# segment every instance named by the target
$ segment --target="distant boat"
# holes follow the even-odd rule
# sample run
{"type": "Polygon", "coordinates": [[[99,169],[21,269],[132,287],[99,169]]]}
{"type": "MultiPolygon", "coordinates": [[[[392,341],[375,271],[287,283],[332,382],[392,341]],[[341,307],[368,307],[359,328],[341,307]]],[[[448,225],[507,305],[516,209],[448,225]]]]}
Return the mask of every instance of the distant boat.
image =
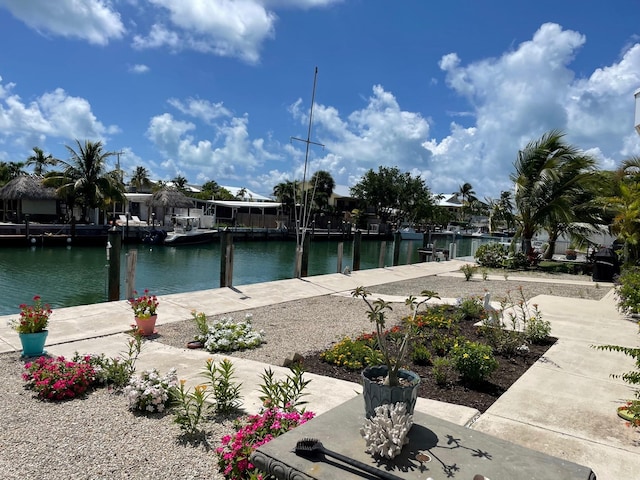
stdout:
{"type": "Polygon", "coordinates": [[[401,236],[401,240],[423,240],[424,236],[423,232],[417,232],[413,227],[409,226],[404,226],[398,230],[401,236]]]}
{"type": "Polygon", "coordinates": [[[176,216],[174,219],[174,230],[169,232],[168,231],[163,243],[166,245],[185,245],[211,243],[216,237],[218,231],[213,229],[204,229],[199,227],[200,218],[189,216],[176,216]]]}

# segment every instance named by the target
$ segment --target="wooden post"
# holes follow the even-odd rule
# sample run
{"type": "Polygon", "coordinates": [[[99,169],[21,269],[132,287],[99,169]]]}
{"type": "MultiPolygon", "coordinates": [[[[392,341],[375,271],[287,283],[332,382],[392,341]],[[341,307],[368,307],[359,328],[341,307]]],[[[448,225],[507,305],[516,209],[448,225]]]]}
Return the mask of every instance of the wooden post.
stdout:
{"type": "Polygon", "coordinates": [[[379,262],[378,264],[379,268],[383,268],[385,266],[386,252],[386,241],[382,241],[381,244],[380,249],[379,262]]]}
{"type": "Polygon", "coordinates": [[[129,250],[126,256],[127,258],[126,285],[126,296],[125,298],[129,299],[134,297],[135,287],[135,277],[138,251],[135,249],[129,250]]]}
{"type": "Polygon", "coordinates": [[[301,277],[307,277],[308,275],[309,254],[310,246],[310,235],[305,235],[301,260],[301,277]]]}
{"type": "Polygon", "coordinates": [[[411,264],[411,259],[413,251],[413,242],[410,241],[408,244],[407,253],[407,258],[406,263],[407,265],[411,264]]]}
{"type": "Polygon", "coordinates": [[[361,241],[362,233],[360,230],[356,230],[354,237],[353,244],[353,260],[352,271],[356,271],[360,269],[361,257],[361,241]]]}
{"type": "Polygon", "coordinates": [[[229,251],[228,246],[232,244],[232,234],[227,227],[222,231],[220,236],[221,242],[220,278],[220,287],[228,287],[227,283],[228,277],[227,273],[228,261],[228,257],[229,251]]]}
{"type": "Polygon", "coordinates": [[[115,227],[108,231],[108,245],[109,265],[108,288],[108,301],[118,301],[120,298],[120,257],[122,240],[119,232],[115,227]]]}
{"type": "Polygon", "coordinates": [[[227,245],[227,255],[226,278],[226,287],[233,287],[233,267],[234,247],[232,239],[231,243],[227,245]]]}
{"type": "Polygon", "coordinates": [[[344,248],[343,250],[344,245],[342,241],[338,243],[337,252],[337,273],[341,273],[342,272],[343,258],[343,254],[344,248]]]}
{"type": "Polygon", "coordinates": [[[394,243],[393,260],[392,265],[396,267],[399,263],[399,259],[401,240],[401,236],[400,232],[396,231],[394,234],[394,243]]]}

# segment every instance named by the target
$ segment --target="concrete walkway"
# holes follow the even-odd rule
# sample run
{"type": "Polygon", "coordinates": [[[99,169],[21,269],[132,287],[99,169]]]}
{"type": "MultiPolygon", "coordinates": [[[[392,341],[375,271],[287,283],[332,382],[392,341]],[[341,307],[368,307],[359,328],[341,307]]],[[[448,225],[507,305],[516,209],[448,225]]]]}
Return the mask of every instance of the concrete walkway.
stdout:
{"type": "MultiPolygon", "coordinates": [[[[610,378],[610,373],[621,373],[634,369],[633,361],[621,354],[597,351],[590,346],[601,344],[638,346],[638,325],[617,312],[612,291],[599,301],[541,295],[533,300],[552,324],[552,334],[560,340],[481,417],[475,409],[420,398],[416,408],[420,411],[568,460],[591,467],[600,480],[628,480],[640,478],[640,445],[638,432],[627,427],[616,415],[616,407],[633,397],[633,391],[622,381],[610,378]]],[[[343,294],[360,285],[370,286],[430,275],[458,275],[462,261],[445,261],[359,271],[346,275],[336,274],[161,296],[162,312],[158,325],[190,319],[192,310],[202,311],[209,315],[223,314],[283,302],[330,294],[343,294]]],[[[56,309],[50,321],[47,351],[53,355],[73,356],[74,352],[104,354],[114,356],[124,353],[132,320],[130,308],[126,300],[85,306],[56,309]]],[[[179,378],[186,378],[188,386],[202,382],[200,374],[208,357],[218,361],[226,357],[197,350],[175,348],[151,341],[146,342],[137,365],[138,371],[154,367],[163,372],[176,366],[179,378]]],[[[359,394],[361,385],[306,373],[311,380],[308,389],[308,409],[322,413],[359,394]]],[[[234,363],[237,379],[241,381],[245,411],[254,412],[259,409],[258,390],[264,368],[270,368],[281,378],[289,369],[227,356],[234,363]]],[[[0,317],[0,352],[19,352],[21,347],[18,336],[6,323],[14,316],[0,317]]],[[[540,280],[513,275],[508,280],[527,282],[540,280]]],[[[601,284],[600,288],[612,288],[611,284],[601,284]]]]}

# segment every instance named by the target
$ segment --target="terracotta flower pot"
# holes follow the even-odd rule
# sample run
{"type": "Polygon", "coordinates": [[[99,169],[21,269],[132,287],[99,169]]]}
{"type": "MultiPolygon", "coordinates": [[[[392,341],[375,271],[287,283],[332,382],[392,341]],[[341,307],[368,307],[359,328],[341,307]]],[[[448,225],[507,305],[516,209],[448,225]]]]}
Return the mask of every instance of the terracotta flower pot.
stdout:
{"type": "Polygon", "coordinates": [[[139,331],[141,335],[145,336],[149,336],[157,333],[155,329],[156,319],[157,321],[157,315],[153,315],[147,318],[143,318],[135,317],[136,324],[139,331]]]}

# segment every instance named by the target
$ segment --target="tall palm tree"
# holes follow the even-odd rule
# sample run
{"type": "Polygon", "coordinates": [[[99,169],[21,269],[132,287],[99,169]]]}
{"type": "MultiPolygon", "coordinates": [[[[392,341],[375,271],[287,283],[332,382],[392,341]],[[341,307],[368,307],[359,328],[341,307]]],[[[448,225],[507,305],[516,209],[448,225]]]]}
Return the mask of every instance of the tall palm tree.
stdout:
{"type": "Polygon", "coordinates": [[[23,168],[25,166],[24,162],[0,162],[0,186],[4,185],[13,179],[24,173],[23,168]]]}
{"type": "Polygon", "coordinates": [[[149,171],[145,167],[141,166],[137,166],[134,171],[130,182],[131,186],[135,187],[137,191],[141,191],[150,189],[151,183],[149,176],[149,171]]]}
{"type": "Polygon", "coordinates": [[[70,146],[66,146],[71,158],[67,161],[61,160],[57,161],[65,167],[62,174],[50,176],[44,182],[57,187],[58,195],[68,200],[71,205],[79,205],[82,210],[82,215],[84,219],[88,218],[89,209],[98,208],[106,208],[110,202],[124,202],[124,186],[120,180],[120,176],[117,170],[106,171],[106,160],[115,153],[103,151],[103,146],[101,142],[84,141],[84,145],[76,139],[77,151],[70,146]]]}
{"type": "Polygon", "coordinates": [[[578,220],[573,213],[573,203],[578,192],[583,192],[584,184],[591,174],[592,160],[582,154],[574,147],[563,142],[564,134],[558,130],[552,130],[537,140],[531,142],[520,152],[514,164],[515,170],[510,177],[515,182],[515,198],[518,228],[516,236],[522,239],[522,250],[528,253],[531,249],[531,240],[538,230],[545,227],[549,228],[554,224],[568,224],[578,220]]]}
{"type": "Polygon", "coordinates": [[[335,182],[329,171],[319,170],[313,174],[310,180],[310,184],[312,189],[312,195],[313,203],[321,210],[328,208],[328,203],[335,187],[335,182]]]}
{"type": "Polygon", "coordinates": [[[51,154],[45,155],[42,149],[38,147],[33,147],[34,154],[30,156],[25,164],[27,166],[34,166],[33,173],[40,176],[44,175],[47,166],[52,166],[57,164],[58,162],[51,154]]]}
{"type": "Polygon", "coordinates": [[[461,212],[464,218],[464,213],[469,211],[473,202],[477,200],[475,193],[471,184],[467,182],[460,186],[458,192],[461,197],[462,205],[461,212]]]}

